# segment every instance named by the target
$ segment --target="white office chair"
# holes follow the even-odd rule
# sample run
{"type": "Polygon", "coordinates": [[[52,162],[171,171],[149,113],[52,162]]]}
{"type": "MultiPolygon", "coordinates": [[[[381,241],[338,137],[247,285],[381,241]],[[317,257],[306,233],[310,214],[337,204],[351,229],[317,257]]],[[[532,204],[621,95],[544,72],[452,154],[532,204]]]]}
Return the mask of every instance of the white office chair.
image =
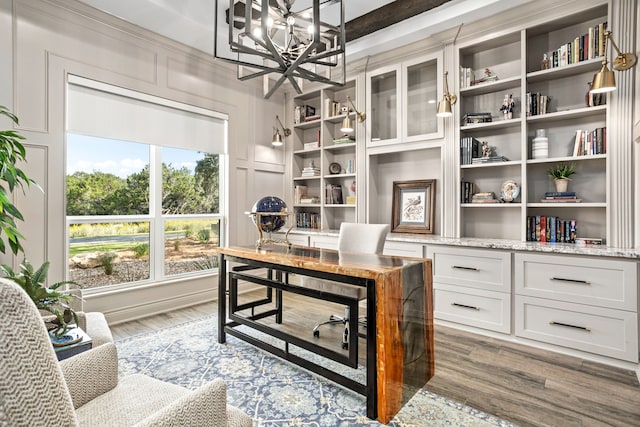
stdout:
{"type": "MultiPolygon", "coordinates": [[[[389,224],[370,224],[342,223],[340,229],[338,244],[338,250],[341,252],[371,254],[382,254],[386,237],[390,229],[389,224]]],[[[305,277],[303,281],[303,286],[321,290],[336,294],[349,296],[361,300],[366,298],[366,288],[343,283],[305,277]]],[[[348,349],[349,335],[350,331],[349,318],[349,308],[345,306],[345,312],[344,316],[334,314],[330,316],[329,320],[318,324],[314,327],[313,332],[314,337],[319,337],[319,329],[322,325],[340,323],[344,324],[342,348],[348,349]]]]}

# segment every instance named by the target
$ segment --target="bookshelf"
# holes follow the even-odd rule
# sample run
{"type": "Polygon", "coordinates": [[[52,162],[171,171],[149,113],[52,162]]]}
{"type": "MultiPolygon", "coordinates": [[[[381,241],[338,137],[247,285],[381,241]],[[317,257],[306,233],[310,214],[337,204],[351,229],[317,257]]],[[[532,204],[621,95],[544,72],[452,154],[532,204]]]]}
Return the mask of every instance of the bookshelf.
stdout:
{"type": "Polygon", "coordinates": [[[460,96],[459,121],[456,136],[459,142],[472,138],[488,142],[493,149],[492,155],[503,156],[508,161],[482,164],[463,164],[462,158],[458,159],[460,181],[473,182],[475,192],[494,192],[498,199],[502,183],[510,179],[520,183],[520,195],[513,203],[482,204],[464,203],[461,184],[459,235],[465,237],[531,240],[527,230],[530,216],[542,216],[576,220],[578,237],[607,238],[607,184],[608,176],[606,146],[596,150],[590,135],[599,129],[606,129],[608,108],[604,99],[587,106],[588,84],[601,66],[597,43],[589,44],[588,39],[598,32],[608,20],[607,4],[603,4],[509,33],[460,45],[456,50],[460,69],[459,92],[460,96]],[[580,203],[564,203],[542,202],[546,192],[554,191],[554,183],[547,175],[546,170],[559,163],[573,163],[577,169],[568,187],[581,199],[580,203]],[[532,146],[537,130],[545,130],[548,141],[548,154],[534,157],[532,146]],[[587,144],[586,134],[594,148],[586,155],[574,155],[577,130],[582,130],[581,144],[587,144]],[[515,105],[511,118],[505,118],[499,109],[508,93],[514,97],[515,105]],[[465,114],[491,112],[492,122],[466,123],[465,114]],[[578,49],[573,59],[553,65],[554,57],[566,55],[578,49]],[[498,78],[471,84],[471,80],[487,75],[486,68],[498,78]],[[536,102],[543,96],[548,97],[546,112],[536,102]],[[545,54],[552,59],[548,69],[542,61],[545,54]],[[531,98],[537,99],[532,107],[531,98]]]}
{"type": "Polygon", "coordinates": [[[352,79],[344,87],[319,89],[294,97],[293,104],[294,111],[292,164],[294,213],[296,228],[304,230],[337,230],[342,222],[357,222],[356,183],[357,160],[356,143],[358,125],[352,134],[344,134],[340,130],[343,119],[349,114],[355,124],[357,120],[351,106],[346,104],[348,95],[360,112],[365,108],[358,104],[356,97],[356,82],[352,79]],[[311,119],[306,118],[304,113],[309,113],[311,119]]]}

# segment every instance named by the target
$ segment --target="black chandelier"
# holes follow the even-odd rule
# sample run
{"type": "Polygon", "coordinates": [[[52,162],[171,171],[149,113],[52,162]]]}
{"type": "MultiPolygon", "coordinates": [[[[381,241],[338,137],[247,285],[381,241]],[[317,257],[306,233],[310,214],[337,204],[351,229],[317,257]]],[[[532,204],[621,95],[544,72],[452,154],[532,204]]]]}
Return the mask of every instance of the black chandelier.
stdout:
{"type": "Polygon", "coordinates": [[[288,80],[298,94],[302,92],[299,80],[314,81],[339,86],[344,85],[346,77],[345,60],[345,39],[344,6],[341,0],[216,0],[214,57],[238,64],[238,79],[245,80],[274,73],[280,75],[271,87],[265,87],[265,98],[269,98],[280,85],[288,80]]]}

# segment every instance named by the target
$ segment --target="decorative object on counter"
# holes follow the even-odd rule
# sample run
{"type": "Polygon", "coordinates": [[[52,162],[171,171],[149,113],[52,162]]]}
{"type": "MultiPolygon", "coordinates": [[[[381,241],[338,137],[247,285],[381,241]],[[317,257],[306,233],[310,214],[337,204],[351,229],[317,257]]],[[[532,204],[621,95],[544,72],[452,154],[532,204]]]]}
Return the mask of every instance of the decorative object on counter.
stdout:
{"type": "Polygon", "coordinates": [[[436,117],[448,117],[452,116],[452,107],[457,101],[457,96],[449,92],[448,83],[448,72],[444,71],[444,91],[443,98],[438,104],[436,117]]]}
{"type": "MultiPolygon", "coordinates": [[[[347,104],[346,111],[341,112],[346,115],[342,122],[340,130],[342,132],[350,133],[354,131],[353,123],[350,117],[350,112],[347,104]]],[[[359,123],[363,123],[366,119],[366,113],[362,112],[359,112],[351,100],[350,96],[347,96],[347,102],[352,105],[353,110],[356,114],[359,123]]]]}
{"type": "Polygon", "coordinates": [[[513,100],[513,98],[512,94],[505,94],[505,95],[502,106],[500,107],[500,111],[503,112],[503,117],[505,120],[508,119],[512,119],[513,117],[513,112],[515,104],[513,100]]]}
{"type": "Polygon", "coordinates": [[[574,164],[569,164],[561,163],[553,166],[547,170],[547,174],[553,179],[556,187],[556,192],[567,192],[568,183],[570,180],[570,176],[576,173],[574,164]]]}
{"type": "Polygon", "coordinates": [[[548,139],[545,129],[536,129],[536,138],[533,138],[532,145],[532,159],[541,159],[548,158],[548,139]]]}
{"type": "Polygon", "coordinates": [[[433,234],[435,229],[434,219],[435,207],[435,190],[436,180],[395,181],[393,183],[392,222],[392,232],[405,232],[410,233],[433,234]]]}
{"type": "Polygon", "coordinates": [[[256,0],[249,2],[218,0],[215,5],[214,57],[238,65],[238,79],[243,80],[274,74],[280,75],[272,86],[265,85],[264,97],[269,98],[287,79],[297,93],[303,93],[298,80],[301,79],[342,87],[346,80],[345,51],[345,8],[342,0],[304,2],[256,0]],[[247,5],[255,12],[250,14],[246,9],[247,5]]]}
{"type": "MultiPolygon", "coordinates": [[[[282,146],[283,144],[283,138],[277,126],[274,126],[275,132],[272,139],[272,146],[277,147],[282,146]]],[[[276,117],[277,122],[280,126],[280,127],[283,131],[284,137],[287,137],[291,135],[291,129],[287,128],[284,127],[277,114],[276,117]]]]}
{"type": "Polygon", "coordinates": [[[520,192],[520,186],[516,181],[512,180],[508,180],[503,182],[501,186],[501,200],[505,202],[513,202],[519,196],[520,192]]]}
{"type": "Polygon", "coordinates": [[[619,71],[624,71],[633,67],[637,61],[636,55],[632,53],[621,53],[615,42],[611,36],[611,31],[604,31],[604,50],[601,70],[595,74],[591,86],[591,93],[602,93],[612,91],[616,89],[615,77],[614,72],[608,69],[607,50],[608,41],[611,41],[611,44],[617,52],[617,56],[613,59],[613,69],[619,71]]]}
{"type": "Polygon", "coordinates": [[[342,168],[340,164],[336,162],[333,162],[329,164],[329,173],[332,174],[340,174],[342,170],[342,168]]]}
{"type": "Polygon", "coordinates": [[[247,212],[258,230],[259,238],[256,242],[256,248],[259,248],[266,244],[277,244],[291,246],[291,244],[288,240],[289,233],[293,225],[293,221],[286,221],[289,216],[294,214],[287,211],[287,205],[283,200],[275,196],[267,196],[258,200],[253,206],[251,212],[247,212]],[[285,235],[284,239],[275,239],[271,238],[271,233],[278,231],[288,223],[289,222],[289,227],[285,235]],[[269,237],[264,237],[264,233],[267,233],[269,237]]]}

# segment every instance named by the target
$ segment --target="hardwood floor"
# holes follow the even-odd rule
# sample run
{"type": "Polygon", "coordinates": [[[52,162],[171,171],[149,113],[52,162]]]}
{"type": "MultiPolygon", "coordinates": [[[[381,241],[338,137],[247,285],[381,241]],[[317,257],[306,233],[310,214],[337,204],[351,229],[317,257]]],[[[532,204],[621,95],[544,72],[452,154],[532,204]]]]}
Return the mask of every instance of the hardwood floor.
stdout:
{"type": "MultiPolygon", "coordinates": [[[[523,426],[640,426],[640,387],[635,372],[624,370],[555,353],[436,325],[435,342],[436,374],[425,387],[429,390],[523,426]]],[[[213,302],[112,326],[112,332],[116,340],[157,330],[180,323],[196,320],[216,312],[217,304],[213,302]]],[[[306,334],[317,320],[324,320],[329,313],[340,313],[340,307],[335,305],[323,307],[285,295],[285,319],[290,319],[289,325],[306,334]]],[[[322,329],[321,338],[338,342],[340,329],[338,325],[333,332],[331,327],[322,329]]]]}

